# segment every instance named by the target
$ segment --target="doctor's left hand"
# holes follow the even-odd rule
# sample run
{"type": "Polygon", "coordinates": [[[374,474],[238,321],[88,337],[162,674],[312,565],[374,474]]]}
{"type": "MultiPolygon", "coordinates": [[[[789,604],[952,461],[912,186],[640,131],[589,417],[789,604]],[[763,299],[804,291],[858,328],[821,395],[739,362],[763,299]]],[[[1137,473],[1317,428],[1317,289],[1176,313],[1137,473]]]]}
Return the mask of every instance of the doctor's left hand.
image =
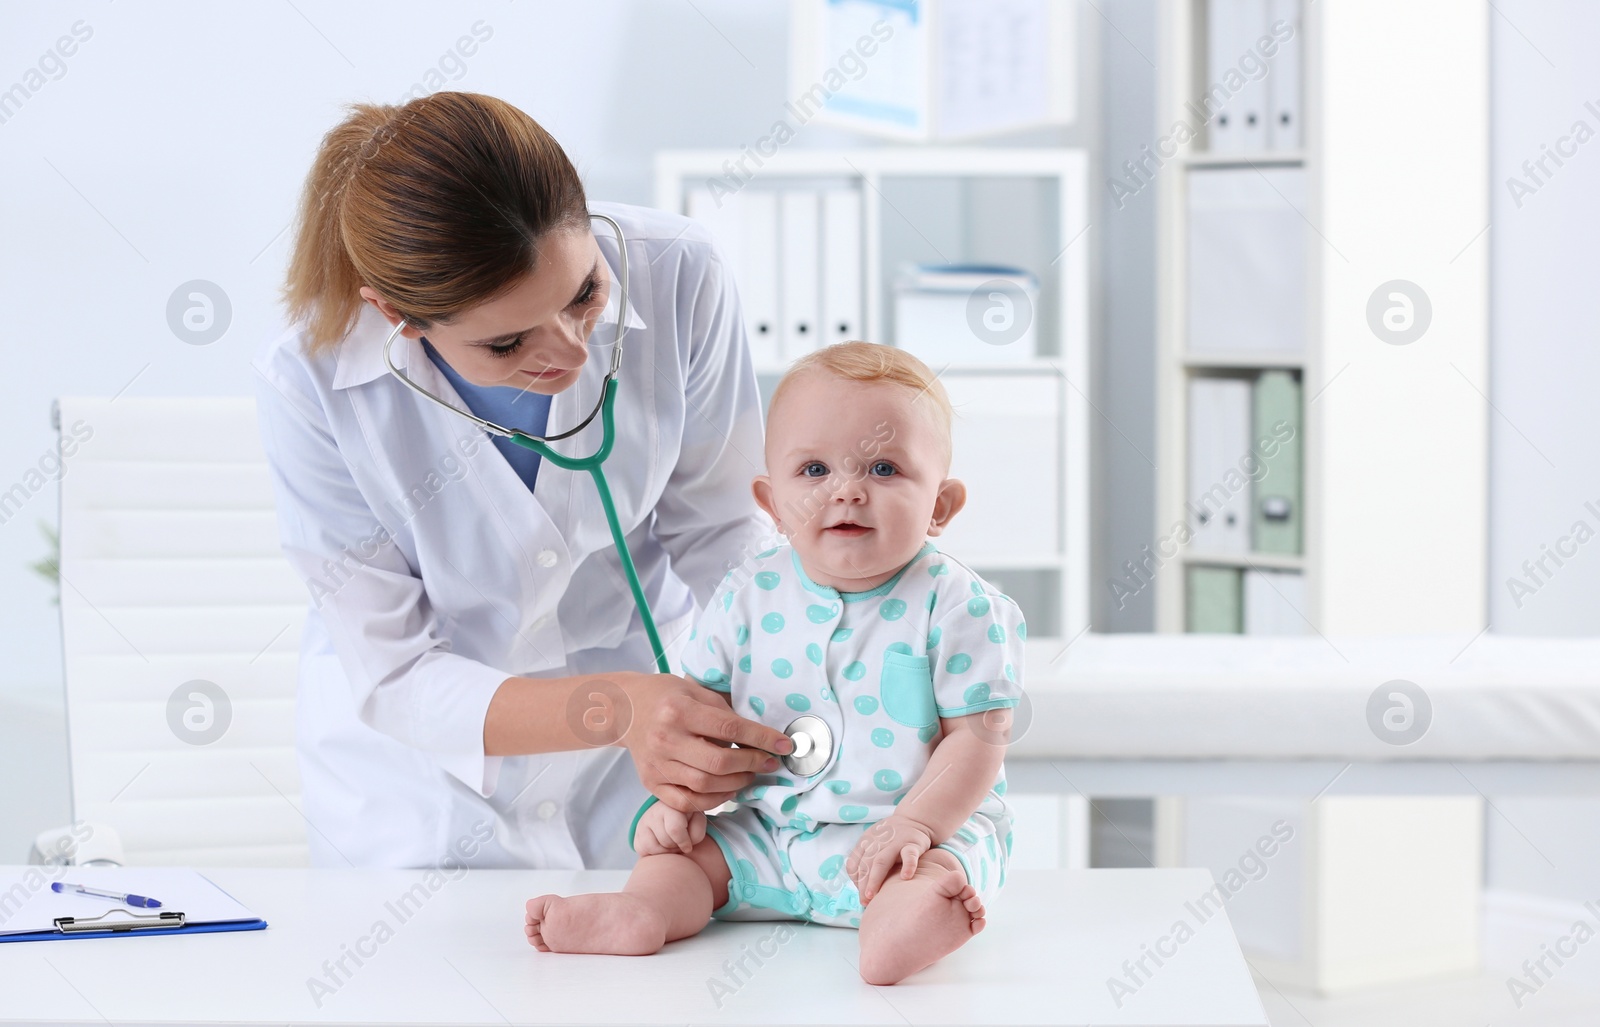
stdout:
{"type": "Polygon", "coordinates": [[[739,790],[752,786],[758,773],[769,773],[779,765],[771,754],[789,754],[794,744],[783,732],[734,714],[723,695],[676,675],[634,673],[616,676],[632,708],[627,731],[619,743],[631,751],[642,784],[663,802],[683,812],[710,810],[732,798],[739,790]]]}

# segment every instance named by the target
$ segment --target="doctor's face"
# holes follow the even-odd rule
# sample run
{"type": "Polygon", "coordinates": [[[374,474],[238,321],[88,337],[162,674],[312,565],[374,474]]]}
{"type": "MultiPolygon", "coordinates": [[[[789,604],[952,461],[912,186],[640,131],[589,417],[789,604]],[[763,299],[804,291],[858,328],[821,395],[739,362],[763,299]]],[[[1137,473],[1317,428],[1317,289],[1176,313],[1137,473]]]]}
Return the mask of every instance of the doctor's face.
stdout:
{"type": "MultiPolygon", "coordinates": [[[[411,338],[425,336],[449,366],[474,386],[508,386],[552,396],[575,383],[588,356],[588,341],[610,295],[611,278],[591,230],[585,228],[548,232],[537,242],[538,258],[535,270],[498,296],[467,310],[449,323],[437,322],[424,333],[408,327],[401,334],[411,338]]],[[[375,303],[394,324],[399,316],[368,287],[361,288],[362,296],[375,303]]]]}

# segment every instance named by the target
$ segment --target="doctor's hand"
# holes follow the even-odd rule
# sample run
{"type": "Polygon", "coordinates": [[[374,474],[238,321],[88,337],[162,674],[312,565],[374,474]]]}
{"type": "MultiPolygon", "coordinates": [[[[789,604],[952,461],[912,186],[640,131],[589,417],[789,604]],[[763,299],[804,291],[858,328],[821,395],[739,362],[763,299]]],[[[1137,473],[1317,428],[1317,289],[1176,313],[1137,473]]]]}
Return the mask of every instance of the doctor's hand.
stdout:
{"type": "Polygon", "coordinates": [[[631,719],[620,743],[631,751],[642,785],[664,803],[684,812],[709,810],[732,798],[739,790],[752,785],[757,774],[775,772],[781,764],[769,754],[790,754],[793,744],[784,733],[733,713],[725,696],[679,676],[641,673],[617,676],[631,706],[631,719]]]}

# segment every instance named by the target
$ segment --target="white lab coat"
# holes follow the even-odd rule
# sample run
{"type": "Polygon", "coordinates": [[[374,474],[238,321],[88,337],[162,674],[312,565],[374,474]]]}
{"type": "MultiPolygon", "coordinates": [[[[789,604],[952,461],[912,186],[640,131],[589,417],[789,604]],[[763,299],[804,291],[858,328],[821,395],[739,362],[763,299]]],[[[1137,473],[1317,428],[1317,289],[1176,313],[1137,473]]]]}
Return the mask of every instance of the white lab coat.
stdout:
{"type": "MultiPolygon", "coordinates": [[[[646,795],[627,750],[613,746],[533,756],[485,757],[482,736],[488,701],[508,676],[545,677],[656,669],[590,474],[542,462],[531,493],[481,430],[410,391],[386,370],[381,350],[391,326],[368,304],[351,334],[331,353],[309,358],[301,351],[302,325],[288,326],[255,359],[260,425],[275,484],[282,549],[314,597],[302,638],[297,705],[297,746],[312,859],[323,866],[420,867],[455,859],[469,865],[565,869],[630,867],[627,826],[646,795]]],[[[625,205],[593,204],[622,224],[630,267],[629,322],[616,406],[616,445],[605,467],[624,532],[673,665],[691,615],[733,564],[774,541],[771,522],[754,505],[749,482],[764,470],[762,423],[756,383],[732,278],[704,228],[680,216],[625,205]]],[[[551,399],[549,430],[564,431],[593,408],[612,350],[593,343],[579,381],[551,399]]],[[[424,388],[464,406],[416,340],[395,343],[395,361],[424,388]]],[[[558,451],[587,456],[600,444],[600,417],[558,451]]],[[[616,274],[618,254],[608,225],[594,222],[602,253],[616,274]]],[[[615,288],[595,340],[610,340],[618,302],[615,288]]]]}

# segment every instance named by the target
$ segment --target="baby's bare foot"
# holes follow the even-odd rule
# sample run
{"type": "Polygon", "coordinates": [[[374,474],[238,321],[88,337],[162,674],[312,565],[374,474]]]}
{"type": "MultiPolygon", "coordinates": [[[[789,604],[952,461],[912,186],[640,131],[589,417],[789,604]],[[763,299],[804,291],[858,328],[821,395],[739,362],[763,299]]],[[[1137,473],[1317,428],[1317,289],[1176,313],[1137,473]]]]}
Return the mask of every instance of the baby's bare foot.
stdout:
{"type": "Polygon", "coordinates": [[[861,927],[860,974],[869,985],[892,985],[938,961],[985,929],[985,907],[975,889],[968,883],[958,863],[952,868],[944,864],[941,854],[930,860],[925,854],[911,881],[900,880],[897,866],[880,892],[868,903],[861,927]]]}
{"type": "Polygon", "coordinates": [[[530,943],[545,952],[646,955],[659,951],[666,942],[667,924],[664,916],[646,901],[627,893],[594,893],[567,897],[547,893],[527,901],[525,931],[530,943]]]}

